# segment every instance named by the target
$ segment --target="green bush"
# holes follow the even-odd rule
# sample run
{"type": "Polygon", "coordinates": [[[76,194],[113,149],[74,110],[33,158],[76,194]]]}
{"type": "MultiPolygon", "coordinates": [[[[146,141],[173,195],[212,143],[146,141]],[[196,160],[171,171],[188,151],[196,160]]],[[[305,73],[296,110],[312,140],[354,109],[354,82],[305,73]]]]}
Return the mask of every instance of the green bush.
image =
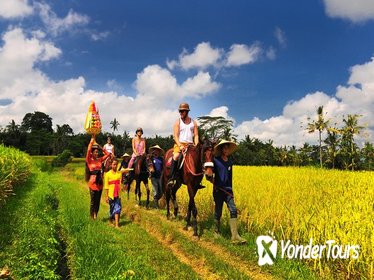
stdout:
{"type": "Polygon", "coordinates": [[[31,159],[29,155],[14,148],[6,147],[0,144],[0,203],[3,202],[6,197],[13,193],[13,188],[25,182],[28,178],[31,172],[31,159]]]}
{"type": "Polygon", "coordinates": [[[70,150],[65,150],[55,158],[53,159],[52,163],[51,163],[53,167],[62,167],[66,165],[68,163],[72,161],[72,155],[73,155],[70,150]]]}

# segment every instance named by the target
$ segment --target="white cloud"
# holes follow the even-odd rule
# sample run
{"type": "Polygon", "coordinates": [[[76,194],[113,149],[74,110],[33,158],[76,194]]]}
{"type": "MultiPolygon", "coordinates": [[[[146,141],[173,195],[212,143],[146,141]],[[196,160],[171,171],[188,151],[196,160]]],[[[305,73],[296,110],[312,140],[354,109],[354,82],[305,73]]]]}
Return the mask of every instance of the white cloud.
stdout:
{"type": "Polygon", "coordinates": [[[222,50],[217,48],[212,48],[209,42],[202,42],[196,46],[195,50],[190,55],[185,49],[179,56],[179,61],[171,60],[173,61],[167,61],[168,68],[172,70],[176,67],[179,67],[185,70],[191,69],[193,68],[204,69],[210,66],[217,66],[222,54],[222,50]]]}
{"type": "Polygon", "coordinates": [[[316,119],[316,111],[319,106],[324,106],[325,118],[331,120],[331,125],[343,126],[342,121],[348,114],[357,114],[363,116],[358,120],[361,125],[367,125],[366,132],[357,138],[358,143],[362,143],[366,141],[374,142],[374,114],[373,110],[374,104],[374,58],[370,62],[360,65],[356,65],[351,68],[351,73],[347,86],[338,86],[335,96],[330,96],[322,92],[309,93],[297,101],[292,101],[285,105],[282,115],[263,120],[256,118],[244,121],[235,128],[235,133],[242,137],[249,135],[264,141],[271,139],[274,140],[274,144],[279,146],[284,145],[293,145],[300,146],[306,142],[317,144],[317,139],[316,134],[309,134],[306,130],[308,119],[316,119]]]}
{"type": "Polygon", "coordinates": [[[285,33],[281,28],[277,27],[276,27],[274,31],[274,35],[278,42],[280,46],[284,48],[285,46],[286,48],[287,42],[287,41],[285,33]]]}
{"type": "Polygon", "coordinates": [[[226,106],[222,106],[212,109],[211,112],[207,115],[214,117],[223,117],[227,119],[232,119],[228,114],[229,108],[226,106]]]}
{"type": "Polygon", "coordinates": [[[257,61],[262,52],[262,50],[258,43],[254,43],[252,46],[248,46],[244,44],[234,44],[230,47],[230,51],[227,54],[227,56],[225,66],[229,67],[234,66],[239,66],[241,65],[253,63],[257,61]]]}
{"type": "Polygon", "coordinates": [[[276,49],[274,47],[270,46],[266,51],[266,57],[270,60],[275,60],[276,58],[276,49]]]}
{"type": "MultiPolygon", "coordinates": [[[[61,54],[61,50],[56,47],[50,42],[41,40],[35,37],[27,38],[21,28],[16,28],[7,31],[3,36],[4,44],[0,49],[0,71],[0,98],[11,98],[18,94],[17,89],[22,87],[27,88],[29,92],[33,92],[35,90],[34,85],[43,75],[38,71],[33,69],[36,63],[49,60],[56,58],[61,54]],[[26,82],[28,84],[21,85],[26,82]]],[[[39,34],[38,32],[33,34],[39,34]]]]}
{"type": "Polygon", "coordinates": [[[210,74],[207,72],[198,72],[198,74],[192,78],[188,78],[182,85],[182,95],[189,97],[197,97],[197,98],[205,96],[210,94],[218,90],[220,87],[219,83],[212,81],[210,74]]]}
{"type": "Polygon", "coordinates": [[[0,3],[0,18],[2,17],[7,19],[20,18],[28,16],[33,13],[33,8],[29,5],[27,0],[1,0],[0,3]]]}
{"type": "Polygon", "coordinates": [[[98,41],[106,39],[110,34],[110,32],[108,31],[105,31],[101,32],[92,32],[91,35],[91,39],[94,41],[98,41]]]}
{"type": "MultiPolygon", "coordinates": [[[[172,70],[176,68],[180,68],[184,70],[197,69],[202,70],[213,67],[218,69],[224,67],[235,67],[256,62],[262,54],[263,50],[258,42],[255,43],[250,46],[243,44],[233,44],[230,48],[230,50],[226,52],[222,49],[212,47],[209,42],[202,42],[196,46],[194,52],[190,53],[184,49],[180,55],[178,60],[167,60],[166,64],[169,69],[172,70]]],[[[268,54],[271,59],[275,59],[275,51],[273,48],[270,54],[268,54]]]]}
{"type": "MultiPolygon", "coordinates": [[[[116,118],[120,123],[120,130],[132,131],[138,126],[142,126],[145,132],[145,136],[157,135],[171,135],[173,123],[178,116],[177,105],[182,99],[197,98],[210,94],[219,88],[219,84],[213,81],[207,72],[198,72],[195,76],[188,78],[180,84],[170,71],[158,65],[151,65],[144,68],[142,72],[138,74],[134,85],[136,92],[135,97],[118,94],[114,91],[101,92],[93,90],[87,88],[84,76],[61,81],[54,81],[38,69],[38,64],[50,61],[59,57],[62,51],[46,40],[42,32],[35,31],[28,37],[21,28],[15,28],[4,33],[2,39],[4,43],[0,50],[0,100],[11,100],[0,105],[0,126],[6,126],[13,118],[19,125],[27,112],[42,111],[52,117],[54,125],[67,123],[77,132],[83,132],[83,123],[90,101],[95,100],[99,108],[105,131],[110,131],[110,121],[116,118]]],[[[106,84],[111,87],[115,87],[119,85],[114,79],[106,84]]]]}
{"type": "Polygon", "coordinates": [[[90,20],[88,16],[77,13],[72,10],[69,11],[65,18],[59,18],[51,8],[48,4],[42,3],[35,3],[35,6],[38,10],[41,18],[46,27],[51,33],[53,35],[57,35],[65,31],[69,31],[72,28],[77,25],[84,25],[88,24],[90,20]]]}
{"type": "Polygon", "coordinates": [[[370,0],[324,0],[325,7],[325,11],[328,16],[335,18],[341,18],[349,20],[353,22],[362,22],[367,20],[374,19],[374,1],[370,0]]]}

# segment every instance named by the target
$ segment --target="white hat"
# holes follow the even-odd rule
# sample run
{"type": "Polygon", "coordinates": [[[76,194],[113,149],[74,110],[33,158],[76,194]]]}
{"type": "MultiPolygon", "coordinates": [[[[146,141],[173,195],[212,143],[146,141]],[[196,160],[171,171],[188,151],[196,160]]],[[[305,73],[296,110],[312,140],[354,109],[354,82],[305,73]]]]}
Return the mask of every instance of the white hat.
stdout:
{"type": "Polygon", "coordinates": [[[160,150],[161,154],[164,154],[164,150],[158,145],[154,145],[156,146],[153,146],[149,148],[150,152],[151,152],[155,149],[156,149],[160,150]]]}
{"type": "Polygon", "coordinates": [[[131,156],[127,153],[126,153],[122,155],[122,158],[126,157],[130,157],[131,156]]]}

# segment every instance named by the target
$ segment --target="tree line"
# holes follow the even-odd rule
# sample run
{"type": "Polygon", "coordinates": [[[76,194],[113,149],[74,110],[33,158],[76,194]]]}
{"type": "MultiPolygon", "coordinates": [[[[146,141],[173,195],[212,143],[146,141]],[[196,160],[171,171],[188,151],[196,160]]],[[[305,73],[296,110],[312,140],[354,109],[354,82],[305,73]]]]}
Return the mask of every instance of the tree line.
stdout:
{"type": "MultiPolygon", "coordinates": [[[[374,148],[372,143],[366,142],[361,149],[355,141],[355,137],[363,132],[364,128],[358,124],[360,115],[349,115],[343,118],[343,126],[339,128],[330,125],[330,120],[325,119],[322,105],[317,111],[317,120],[309,120],[306,130],[310,133],[318,132],[318,145],[312,145],[305,143],[302,147],[290,146],[276,147],[272,140],[264,141],[246,135],[242,140],[238,141],[238,148],[233,157],[234,164],[259,166],[263,165],[274,166],[320,166],[328,168],[355,170],[373,170],[374,148]],[[323,131],[328,135],[322,140],[323,131]]],[[[32,155],[57,155],[68,149],[76,157],[84,157],[91,136],[85,133],[75,134],[72,128],[67,124],[58,125],[53,129],[52,118],[45,113],[37,112],[25,114],[21,124],[16,124],[13,119],[5,128],[0,127],[0,142],[6,146],[13,146],[32,155]]],[[[233,121],[221,117],[202,116],[198,118],[200,124],[199,129],[200,138],[207,138],[216,142],[222,139],[237,140],[237,136],[233,132],[233,121]]],[[[105,144],[108,137],[111,137],[112,141],[116,148],[116,156],[120,157],[125,152],[132,154],[131,141],[133,134],[125,130],[122,135],[118,134],[119,123],[115,118],[110,123],[112,132],[103,132],[96,136],[97,143],[105,144]]],[[[157,144],[166,150],[172,147],[174,143],[172,135],[165,137],[157,135],[147,138],[147,148],[157,144]]]]}

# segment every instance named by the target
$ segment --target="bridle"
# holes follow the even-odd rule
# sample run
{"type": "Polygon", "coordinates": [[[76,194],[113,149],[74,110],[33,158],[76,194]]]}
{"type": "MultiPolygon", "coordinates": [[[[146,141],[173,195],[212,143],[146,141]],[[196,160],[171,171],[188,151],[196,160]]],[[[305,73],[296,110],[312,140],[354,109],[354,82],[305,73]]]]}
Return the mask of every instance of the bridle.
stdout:
{"type": "Polygon", "coordinates": [[[190,144],[182,151],[186,167],[189,173],[196,177],[199,176],[204,175],[205,171],[205,168],[214,166],[213,162],[205,162],[204,163],[205,159],[204,155],[205,155],[207,151],[212,150],[212,148],[210,147],[205,149],[203,148],[202,156],[201,158],[201,162],[204,162],[203,166],[203,171],[198,173],[193,172],[192,169],[192,164],[193,164],[191,160],[188,160],[187,153],[189,147],[193,145],[191,144],[190,144]],[[204,157],[204,161],[203,159],[204,157]]]}

